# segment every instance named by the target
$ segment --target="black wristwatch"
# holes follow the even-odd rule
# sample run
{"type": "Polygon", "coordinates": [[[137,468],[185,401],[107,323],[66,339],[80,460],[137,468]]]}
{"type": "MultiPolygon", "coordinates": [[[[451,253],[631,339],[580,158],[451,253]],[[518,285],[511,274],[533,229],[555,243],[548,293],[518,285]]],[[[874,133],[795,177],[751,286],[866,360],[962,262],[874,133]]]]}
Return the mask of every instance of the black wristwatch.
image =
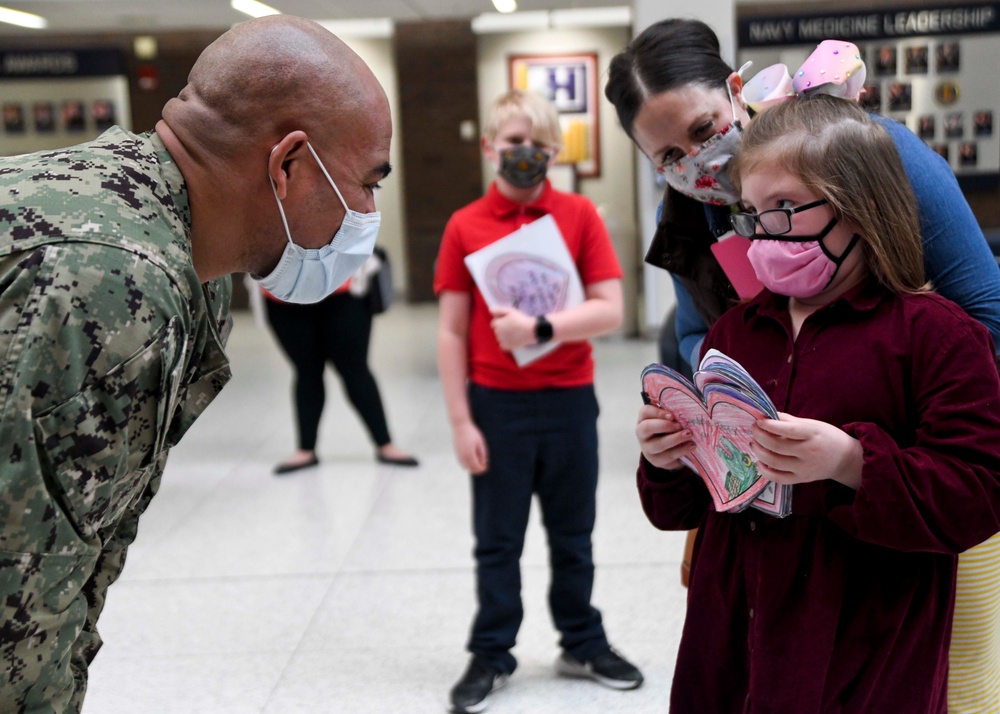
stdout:
{"type": "Polygon", "coordinates": [[[539,315],[538,314],[534,332],[537,344],[542,344],[550,341],[553,337],[553,326],[548,320],[545,315],[539,315]]]}

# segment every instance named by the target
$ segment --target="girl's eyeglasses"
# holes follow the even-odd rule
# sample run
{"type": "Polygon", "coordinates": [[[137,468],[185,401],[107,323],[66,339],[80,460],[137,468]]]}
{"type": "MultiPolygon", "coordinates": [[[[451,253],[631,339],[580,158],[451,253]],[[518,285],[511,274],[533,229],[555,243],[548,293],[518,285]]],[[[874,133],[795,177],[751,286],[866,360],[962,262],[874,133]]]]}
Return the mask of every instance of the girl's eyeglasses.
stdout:
{"type": "Polygon", "coordinates": [[[739,212],[731,214],[730,221],[735,234],[752,239],[756,234],[756,225],[759,223],[764,233],[775,236],[787,234],[792,229],[792,215],[829,203],[825,198],[813,202],[790,208],[782,208],[767,210],[759,213],[739,212]]]}

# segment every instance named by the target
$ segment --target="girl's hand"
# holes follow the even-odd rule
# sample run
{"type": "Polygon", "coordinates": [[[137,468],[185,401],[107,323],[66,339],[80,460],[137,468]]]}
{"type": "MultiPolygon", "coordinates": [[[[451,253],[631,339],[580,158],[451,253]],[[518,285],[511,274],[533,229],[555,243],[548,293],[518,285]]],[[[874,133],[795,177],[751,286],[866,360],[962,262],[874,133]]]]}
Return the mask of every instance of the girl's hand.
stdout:
{"type": "Polygon", "coordinates": [[[492,319],[490,323],[501,349],[508,351],[536,343],[535,332],[536,318],[530,316],[513,307],[500,307],[491,309],[492,319]]]}
{"type": "Polygon", "coordinates": [[[695,447],[690,431],[684,429],[680,423],[674,420],[673,415],[654,405],[643,405],[639,411],[636,427],[636,433],[642,453],[649,462],[660,469],[675,470],[684,467],[679,459],[693,451],[695,447]]]}
{"type": "Polygon", "coordinates": [[[831,479],[855,489],[860,488],[863,459],[863,450],[859,441],[832,425],[818,420],[804,419],[781,413],[780,420],[760,419],[752,428],[754,441],[750,446],[758,462],[758,468],[762,476],[779,484],[792,484],[831,479]]]}

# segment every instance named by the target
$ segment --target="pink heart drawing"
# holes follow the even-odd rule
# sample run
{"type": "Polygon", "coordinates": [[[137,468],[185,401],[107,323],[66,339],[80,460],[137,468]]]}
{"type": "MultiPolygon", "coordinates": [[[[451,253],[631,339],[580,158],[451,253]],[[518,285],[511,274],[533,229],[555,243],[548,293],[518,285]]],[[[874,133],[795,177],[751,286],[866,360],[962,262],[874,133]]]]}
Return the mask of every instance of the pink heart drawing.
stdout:
{"type": "Polygon", "coordinates": [[[653,403],[673,414],[676,420],[691,431],[697,450],[681,460],[700,475],[708,487],[718,511],[738,511],[749,506],[770,482],[760,476],[750,448],[752,426],[756,420],[770,418],[767,414],[741,400],[734,395],[707,385],[707,403],[696,393],[662,373],[649,372],[643,378],[643,390],[653,403]]]}
{"type": "Polygon", "coordinates": [[[564,308],[570,281],[570,275],[556,263],[539,256],[520,253],[509,253],[498,256],[489,262],[486,270],[487,288],[498,301],[512,305],[528,315],[536,316],[558,311],[564,308]]]}

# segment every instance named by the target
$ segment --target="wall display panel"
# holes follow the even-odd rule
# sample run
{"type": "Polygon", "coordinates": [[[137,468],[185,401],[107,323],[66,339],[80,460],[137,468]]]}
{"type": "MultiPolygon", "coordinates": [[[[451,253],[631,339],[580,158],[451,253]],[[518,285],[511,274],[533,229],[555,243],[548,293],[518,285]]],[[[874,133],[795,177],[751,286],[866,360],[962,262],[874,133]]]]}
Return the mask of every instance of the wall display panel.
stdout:
{"type": "Polygon", "coordinates": [[[591,178],[601,176],[597,79],[597,56],[595,52],[569,55],[510,56],[510,87],[539,93],[553,103],[558,111],[564,145],[558,157],[559,164],[572,164],[580,177],[591,178]]]}
{"type": "Polygon", "coordinates": [[[13,155],[67,146],[90,140],[114,124],[131,129],[129,85],[119,51],[100,50],[33,50],[13,52],[0,52],[0,101],[3,113],[3,125],[0,129],[0,155],[13,155]]]}
{"type": "Polygon", "coordinates": [[[862,106],[902,122],[944,158],[959,177],[982,177],[994,180],[1000,177],[1000,136],[993,128],[993,115],[1000,110],[1000,84],[995,79],[996,49],[1000,44],[1000,3],[969,3],[880,11],[787,16],[744,16],[739,19],[739,63],[753,60],[753,65],[745,74],[745,80],[770,64],[784,63],[793,73],[823,39],[843,39],[857,44],[866,63],[867,75],[862,106]]]}

